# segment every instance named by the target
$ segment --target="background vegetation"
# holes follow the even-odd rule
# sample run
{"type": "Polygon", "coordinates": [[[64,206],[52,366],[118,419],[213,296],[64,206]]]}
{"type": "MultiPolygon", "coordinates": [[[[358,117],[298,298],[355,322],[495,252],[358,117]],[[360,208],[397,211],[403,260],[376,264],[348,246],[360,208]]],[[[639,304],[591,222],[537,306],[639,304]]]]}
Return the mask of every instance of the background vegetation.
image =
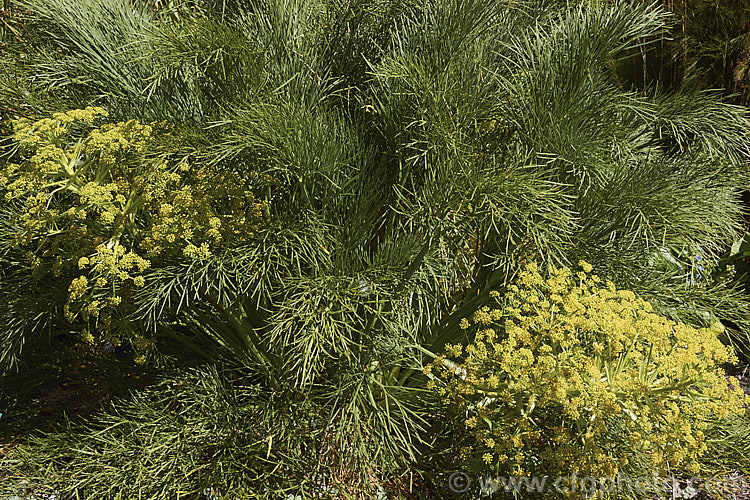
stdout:
{"type": "MultiPolygon", "coordinates": [[[[422,372],[446,346],[468,345],[476,339],[461,324],[511,285],[525,264],[572,267],[583,258],[602,276],[648,300],[659,315],[719,337],[745,357],[750,347],[750,305],[746,293],[745,205],[750,117],[744,106],[744,18],[723,6],[590,2],[577,6],[542,0],[317,1],[295,0],[147,2],[120,0],[5,0],[1,14],[2,172],[0,176],[0,302],[3,426],[12,449],[2,456],[2,473],[17,494],[56,494],[60,498],[231,498],[394,497],[447,495],[445,475],[468,465],[458,451],[471,437],[422,372]],[[30,419],[40,401],[67,393],[69,399],[56,407],[58,425],[50,434],[43,419],[30,419]],[[71,408],[85,393],[93,403],[71,408]]],[[[745,415],[713,421],[699,472],[747,471],[745,415]]]]}

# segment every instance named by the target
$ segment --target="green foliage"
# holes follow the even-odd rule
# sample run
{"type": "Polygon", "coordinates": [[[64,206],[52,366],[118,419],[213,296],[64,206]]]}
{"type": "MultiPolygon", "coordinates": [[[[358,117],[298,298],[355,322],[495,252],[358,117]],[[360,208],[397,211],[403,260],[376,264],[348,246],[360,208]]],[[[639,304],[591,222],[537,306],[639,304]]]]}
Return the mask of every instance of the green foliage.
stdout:
{"type": "Polygon", "coordinates": [[[56,433],[31,437],[28,445],[2,458],[3,473],[11,471],[27,481],[23,487],[13,491],[4,482],[0,489],[3,494],[56,495],[63,498],[87,498],[94,497],[120,499],[142,496],[155,499],[182,497],[195,498],[204,490],[212,489],[222,498],[279,498],[291,493],[308,498],[334,487],[345,488],[346,484],[331,484],[329,478],[321,479],[332,464],[334,450],[329,448],[328,456],[319,453],[331,444],[331,437],[324,432],[323,421],[316,408],[293,394],[272,394],[232,373],[220,373],[210,367],[171,374],[126,401],[119,401],[111,413],[95,415],[82,424],[62,423],[56,433]]]}
{"type": "Polygon", "coordinates": [[[0,98],[21,120],[13,126],[32,133],[4,142],[4,190],[18,193],[0,201],[0,240],[2,315],[12,327],[0,356],[10,361],[25,341],[60,328],[66,302],[77,333],[109,314],[132,333],[138,356],[150,342],[167,336],[211,361],[243,366],[262,390],[314,407],[322,419],[332,460],[330,475],[369,485],[370,477],[409,470],[440,436],[427,432],[435,418],[435,395],[423,389],[425,353],[470,341],[459,323],[487,302],[490,291],[511,282],[526,261],[563,265],[588,257],[618,284],[650,300],[658,312],[698,327],[722,321],[734,342],[750,338],[750,303],[731,280],[690,280],[686,266],[672,264],[699,247],[707,260],[721,254],[740,235],[750,116],[710,95],[692,92],[636,94],[621,86],[616,72],[640,46],[664,30],[667,14],[659,7],[622,4],[561,8],[554,2],[519,2],[432,0],[426,2],[307,0],[145,3],[134,6],[123,0],[21,0],[24,59],[13,62],[15,82],[34,76],[33,96],[61,95],[79,108],[96,105],[106,108],[115,123],[62,125],[64,113],[46,119],[48,102],[30,98],[21,111],[14,88],[0,89],[0,98]],[[53,285],[41,287],[22,244],[31,234],[30,248],[53,285]],[[85,222],[89,233],[74,246],[61,232],[85,222]],[[121,296],[118,316],[98,307],[121,296]],[[83,151],[84,176],[73,181],[83,151]],[[62,276],[54,276],[55,258],[62,257],[62,276]],[[121,152],[119,134],[133,147],[121,152]]]}
{"type": "Polygon", "coordinates": [[[655,79],[659,85],[675,88],[685,85],[694,85],[696,80],[711,88],[721,89],[737,103],[748,104],[748,58],[750,54],[750,39],[748,33],[750,18],[750,3],[744,0],[730,1],[687,0],[682,2],[664,2],[665,7],[673,12],[673,21],[668,32],[670,40],[664,42],[651,54],[647,54],[645,75],[652,83],[655,79]]]}

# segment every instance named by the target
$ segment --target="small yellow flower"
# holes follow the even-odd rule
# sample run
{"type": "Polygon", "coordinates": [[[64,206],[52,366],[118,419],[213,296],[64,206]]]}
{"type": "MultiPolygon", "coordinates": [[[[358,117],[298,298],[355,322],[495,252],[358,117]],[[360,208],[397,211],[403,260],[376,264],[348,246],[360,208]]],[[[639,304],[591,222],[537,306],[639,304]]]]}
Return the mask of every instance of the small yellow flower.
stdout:
{"type": "Polygon", "coordinates": [[[84,276],[80,276],[72,281],[69,287],[69,300],[74,301],[83,296],[86,292],[88,288],[88,279],[84,276]]]}
{"type": "Polygon", "coordinates": [[[452,358],[457,358],[461,356],[463,348],[462,344],[456,344],[454,345],[450,344],[446,344],[445,347],[446,352],[446,356],[452,358]]]}

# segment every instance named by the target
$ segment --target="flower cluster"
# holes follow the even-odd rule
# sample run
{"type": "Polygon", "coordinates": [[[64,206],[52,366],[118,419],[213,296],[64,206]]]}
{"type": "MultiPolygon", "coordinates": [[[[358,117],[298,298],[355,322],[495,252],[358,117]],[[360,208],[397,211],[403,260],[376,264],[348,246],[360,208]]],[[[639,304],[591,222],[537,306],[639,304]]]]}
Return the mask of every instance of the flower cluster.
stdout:
{"type": "Polygon", "coordinates": [[[696,328],[669,320],[653,312],[651,305],[630,291],[617,289],[613,283],[600,280],[587,262],[579,262],[581,270],[575,273],[566,268],[552,270],[544,277],[533,263],[527,266],[504,294],[492,292],[498,307],[482,307],[460,325],[474,336],[469,346],[445,345],[445,354],[436,358],[425,370],[431,377],[430,387],[462,415],[475,444],[462,450],[463,456],[482,459],[490,470],[520,475],[532,473],[565,474],[573,470],[592,476],[611,477],[626,468],[633,456],[647,457],[653,468],[680,468],[692,474],[699,473],[699,460],[707,450],[705,431],[710,421],[741,413],[749,401],[735,380],[727,378],[719,365],[734,359],[731,350],[720,342],[713,330],[696,328]]]}
{"type": "Polygon", "coordinates": [[[183,162],[177,172],[166,172],[161,165],[148,184],[153,188],[144,193],[144,208],[152,215],[151,224],[140,245],[149,257],[170,256],[175,252],[187,257],[201,259],[209,257],[214,249],[220,248],[228,242],[240,243],[251,237],[263,216],[265,202],[257,200],[245,182],[232,172],[219,171],[212,167],[196,168],[183,162]]]}
{"type": "Polygon", "coordinates": [[[14,245],[35,277],[58,282],[68,292],[63,312],[66,319],[77,326],[86,345],[98,342],[118,345],[124,334],[138,353],[137,360],[144,361],[143,352],[154,343],[144,340],[143,331],[126,319],[132,305],[132,295],[146,285],[147,269],[175,259],[204,259],[230,245],[249,239],[263,219],[265,202],[256,199],[251,189],[257,182],[255,173],[245,177],[214,167],[189,164],[186,160],[172,161],[168,154],[156,154],[171,137],[170,126],[164,123],[143,124],[135,120],[115,123],[99,123],[108,116],[102,108],[87,108],[54,115],[37,121],[23,119],[12,121],[17,152],[10,161],[0,165],[0,194],[13,209],[14,245]]]}

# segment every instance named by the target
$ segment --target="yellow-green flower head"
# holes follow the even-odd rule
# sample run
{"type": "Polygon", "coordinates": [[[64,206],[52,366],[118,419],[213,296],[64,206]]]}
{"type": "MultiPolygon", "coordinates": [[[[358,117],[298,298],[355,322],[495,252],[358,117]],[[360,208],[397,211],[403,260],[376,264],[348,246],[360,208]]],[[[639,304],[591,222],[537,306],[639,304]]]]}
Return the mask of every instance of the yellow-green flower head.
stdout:
{"type": "Polygon", "coordinates": [[[717,338],[717,329],[699,329],[658,316],[648,302],[590,274],[594,267],[581,260],[582,275],[554,267],[543,277],[534,263],[527,265],[504,293],[492,295],[499,307],[484,305],[459,326],[474,340],[462,349],[460,345],[446,344],[447,356],[438,356],[427,369],[442,381],[431,386],[461,414],[467,431],[477,444],[472,450],[492,470],[526,470],[528,459],[551,475],[577,470],[593,477],[611,476],[629,463],[620,450],[625,449],[647,456],[655,467],[683,467],[686,472],[694,471],[707,448],[704,431],[710,421],[743,414],[750,399],[721,369],[721,364],[735,359],[733,352],[717,338]],[[496,444],[504,454],[486,452],[496,444]]]}
{"type": "Polygon", "coordinates": [[[255,198],[253,188],[278,181],[269,176],[240,175],[218,166],[195,165],[185,161],[176,162],[159,152],[170,139],[168,124],[146,124],[133,120],[116,123],[103,123],[108,115],[103,108],[89,107],[55,114],[38,120],[20,119],[12,122],[13,140],[18,146],[14,160],[0,166],[0,199],[15,202],[20,208],[11,225],[19,229],[13,243],[25,252],[29,270],[36,278],[78,276],[66,282],[68,300],[62,311],[65,318],[80,327],[79,331],[97,332],[114,343],[111,327],[119,324],[119,335],[129,336],[122,329],[122,319],[134,305],[124,298],[146,284],[144,274],[151,266],[183,258],[205,259],[233,244],[247,242],[260,225],[267,222],[266,202],[255,198]]]}

